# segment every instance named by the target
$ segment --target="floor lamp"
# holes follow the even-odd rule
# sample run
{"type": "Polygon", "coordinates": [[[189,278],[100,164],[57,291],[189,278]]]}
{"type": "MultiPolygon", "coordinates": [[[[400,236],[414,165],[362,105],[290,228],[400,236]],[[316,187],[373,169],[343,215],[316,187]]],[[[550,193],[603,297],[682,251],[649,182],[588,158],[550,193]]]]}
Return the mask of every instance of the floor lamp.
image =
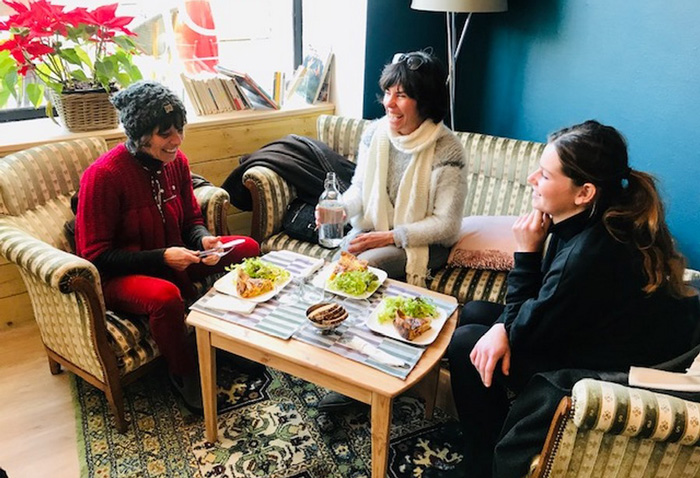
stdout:
{"type": "Polygon", "coordinates": [[[412,0],[411,9],[420,10],[446,12],[448,63],[448,85],[450,101],[450,114],[451,126],[454,130],[455,79],[455,66],[471,17],[473,13],[498,12],[507,11],[507,0],[412,0]],[[469,13],[463,26],[458,43],[456,37],[455,18],[457,13],[469,13]]]}

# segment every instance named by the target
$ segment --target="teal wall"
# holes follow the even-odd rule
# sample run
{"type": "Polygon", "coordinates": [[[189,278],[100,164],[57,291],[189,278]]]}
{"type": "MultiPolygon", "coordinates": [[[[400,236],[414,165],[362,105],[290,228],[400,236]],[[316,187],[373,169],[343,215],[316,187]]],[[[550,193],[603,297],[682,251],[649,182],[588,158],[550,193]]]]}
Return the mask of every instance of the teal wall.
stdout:
{"type": "Polygon", "coordinates": [[[446,40],[444,15],[419,11],[410,9],[411,0],[368,0],[367,29],[366,37],[364,94],[363,117],[372,119],[380,117],[385,113],[378,99],[381,94],[378,83],[381,72],[385,64],[391,61],[394,53],[413,51],[431,47],[438,58],[445,58],[446,40]]]}
{"type": "MultiPolygon", "coordinates": [[[[700,13],[700,3],[696,0],[509,0],[509,12],[496,14],[475,14],[458,62],[456,128],[522,139],[544,141],[548,133],[561,127],[592,118],[617,127],[628,139],[632,167],[650,172],[658,178],[667,209],[667,220],[682,252],[688,257],[690,266],[700,270],[700,29],[697,24],[700,13]]],[[[444,19],[438,14],[410,10],[410,1],[370,0],[368,7],[367,59],[375,62],[387,43],[398,50],[422,32],[421,40],[437,42],[444,34],[444,19]],[[382,8],[391,8],[398,19],[396,26],[385,33],[378,27],[387,20],[378,16],[382,8]],[[416,29],[415,20],[425,26],[416,29]]],[[[372,83],[366,82],[365,117],[375,117],[382,114],[368,109],[368,94],[376,95],[376,75],[372,83]]]]}

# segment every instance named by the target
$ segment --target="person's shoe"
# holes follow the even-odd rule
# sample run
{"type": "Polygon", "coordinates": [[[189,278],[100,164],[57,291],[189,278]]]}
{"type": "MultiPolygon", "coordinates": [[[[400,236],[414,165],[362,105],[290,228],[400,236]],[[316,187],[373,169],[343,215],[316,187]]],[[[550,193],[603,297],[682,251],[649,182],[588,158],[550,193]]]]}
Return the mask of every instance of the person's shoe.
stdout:
{"type": "Polygon", "coordinates": [[[169,374],[170,380],[175,390],[182,399],[186,407],[190,412],[201,415],[203,410],[201,384],[198,374],[193,372],[189,374],[181,376],[172,374],[169,374]]]}
{"type": "Polygon", "coordinates": [[[349,397],[336,392],[331,391],[320,400],[317,407],[319,411],[325,412],[329,412],[341,410],[359,402],[349,397]]]}

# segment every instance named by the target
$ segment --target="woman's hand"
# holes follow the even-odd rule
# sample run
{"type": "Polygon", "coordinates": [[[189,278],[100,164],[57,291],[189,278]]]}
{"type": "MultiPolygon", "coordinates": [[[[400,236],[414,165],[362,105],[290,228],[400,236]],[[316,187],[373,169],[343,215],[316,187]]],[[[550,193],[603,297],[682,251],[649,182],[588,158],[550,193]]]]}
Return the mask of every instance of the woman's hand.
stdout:
{"type": "Polygon", "coordinates": [[[516,242],[516,252],[537,252],[542,251],[548,230],[551,224],[551,216],[538,210],[534,210],[527,214],[519,217],[515,222],[512,228],[516,242]]]}
{"type": "Polygon", "coordinates": [[[496,323],[478,341],[470,354],[470,360],[479,373],[484,386],[489,387],[492,385],[493,373],[498,362],[501,361],[501,370],[504,375],[508,375],[510,367],[510,359],[511,355],[509,342],[505,327],[502,323],[496,323]]]}
{"type": "Polygon", "coordinates": [[[370,232],[359,234],[351,240],[348,246],[348,252],[357,255],[367,250],[387,246],[394,244],[394,240],[393,231],[374,231],[370,232]]]}
{"type": "Polygon", "coordinates": [[[195,251],[192,251],[183,247],[170,247],[165,250],[164,257],[165,263],[170,267],[178,271],[183,271],[191,264],[200,262],[201,260],[195,251]]]}
{"type": "MultiPolygon", "coordinates": [[[[220,236],[205,236],[201,239],[203,250],[209,250],[217,248],[221,246],[222,244],[220,236]]],[[[208,266],[212,266],[218,263],[220,259],[219,255],[215,254],[212,254],[201,258],[201,262],[208,266]]]]}

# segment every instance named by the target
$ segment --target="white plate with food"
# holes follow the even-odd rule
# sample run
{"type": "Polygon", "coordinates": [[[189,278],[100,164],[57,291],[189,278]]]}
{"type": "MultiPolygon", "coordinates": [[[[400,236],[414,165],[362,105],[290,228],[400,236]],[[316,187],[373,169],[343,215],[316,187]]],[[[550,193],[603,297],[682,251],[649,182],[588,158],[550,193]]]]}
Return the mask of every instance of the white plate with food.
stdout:
{"type": "Polygon", "coordinates": [[[369,329],[380,334],[411,344],[425,346],[431,344],[437,337],[447,318],[447,314],[428,298],[422,297],[392,296],[384,298],[368,318],[366,323],[369,329]]]}
{"type": "Polygon", "coordinates": [[[367,261],[361,260],[353,255],[343,251],[339,261],[327,265],[312,279],[312,284],[329,292],[351,299],[367,299],[380,287],[387,278],[387,273],[383,270],[367,266],[367,261]]]}
{"type": "Polygon", "coordinates": [[[245,300],[260,303],[265,302],[273,297],[291,281],[291,275],[287,270],[258,258],[248,258],[214,283],[214,288],[218,292],[230,295],[245,300]]]}

